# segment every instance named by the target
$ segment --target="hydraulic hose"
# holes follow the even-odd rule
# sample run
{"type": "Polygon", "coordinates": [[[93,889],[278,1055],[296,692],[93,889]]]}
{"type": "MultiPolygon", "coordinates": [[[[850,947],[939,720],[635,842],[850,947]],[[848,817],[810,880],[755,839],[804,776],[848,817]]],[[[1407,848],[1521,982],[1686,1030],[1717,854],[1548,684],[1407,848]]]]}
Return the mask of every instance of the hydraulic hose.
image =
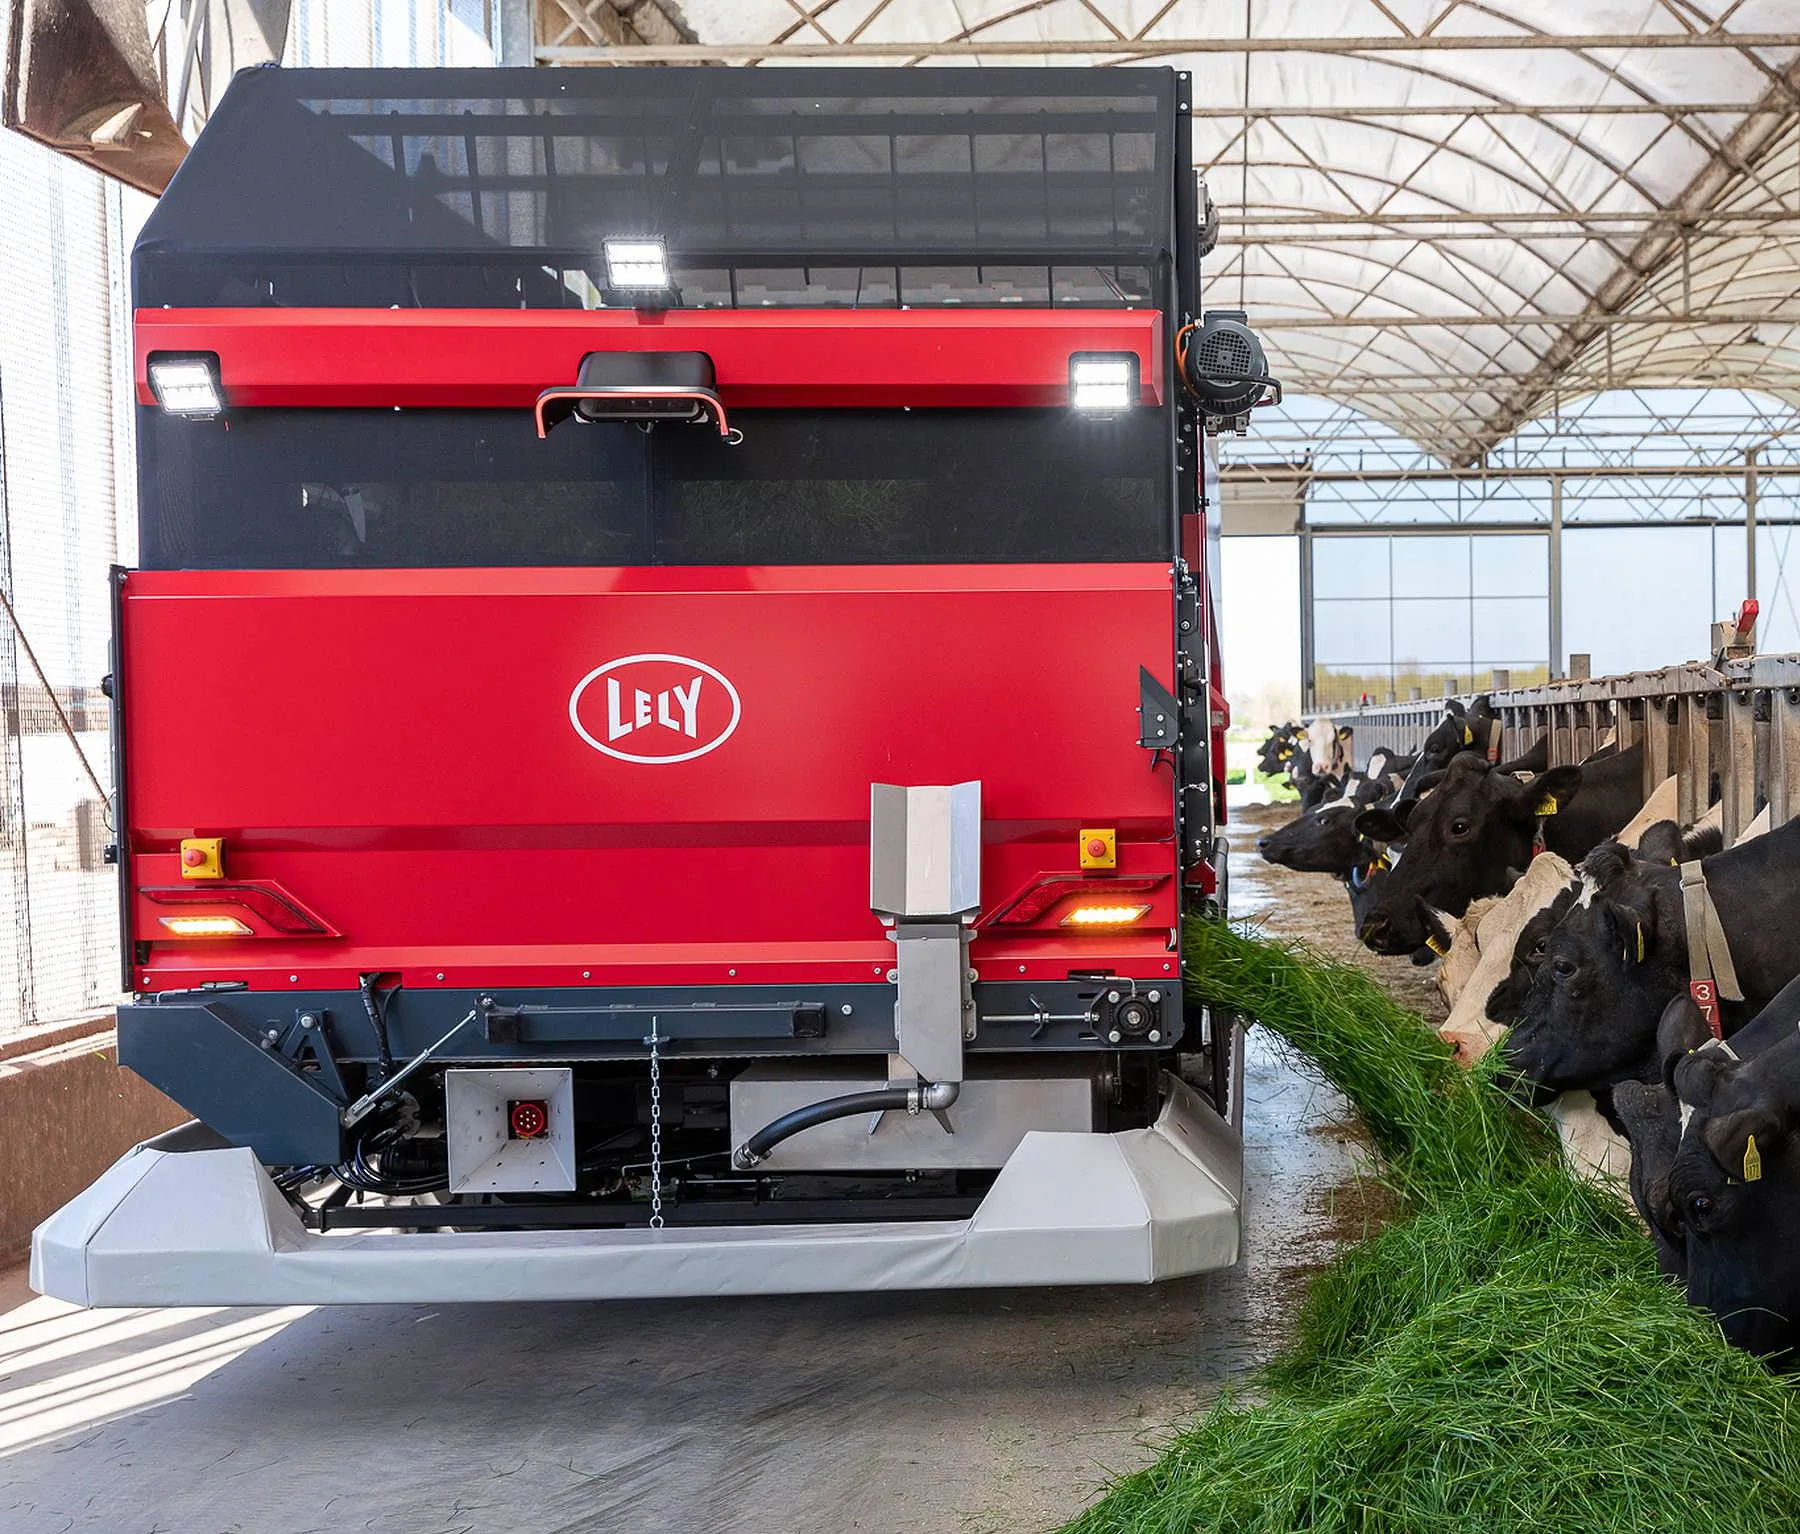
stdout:
{"type": "Polygon", "coordinates": [[[959,1083],[922,1083],[912,1087],[893,1087],[860,1092],[822,1100],[790,1112],[757,1131],[732,1153],[732,1165],[739,1170],[748,1170],[762,1162],[779,1143],[820,1124],[866,1112],[900,1110],[915,1113],[922,1109],[943,1110],[955,1103],[960,1091],[959,1083]]]}

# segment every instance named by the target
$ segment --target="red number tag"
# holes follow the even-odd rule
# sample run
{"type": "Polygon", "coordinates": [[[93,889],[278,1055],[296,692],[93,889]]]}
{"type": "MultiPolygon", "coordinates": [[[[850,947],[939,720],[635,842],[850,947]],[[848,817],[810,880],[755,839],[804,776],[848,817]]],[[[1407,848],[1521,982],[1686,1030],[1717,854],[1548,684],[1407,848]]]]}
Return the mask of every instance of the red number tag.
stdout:
{"type": "Polygon", "coordinates": [[[1722,1032],[1715,983],[1710,979],[1692,979],[1689,984],[1690,995],[1705,1019],[1713,1038],[1722,1038],[1722,1032]]]}

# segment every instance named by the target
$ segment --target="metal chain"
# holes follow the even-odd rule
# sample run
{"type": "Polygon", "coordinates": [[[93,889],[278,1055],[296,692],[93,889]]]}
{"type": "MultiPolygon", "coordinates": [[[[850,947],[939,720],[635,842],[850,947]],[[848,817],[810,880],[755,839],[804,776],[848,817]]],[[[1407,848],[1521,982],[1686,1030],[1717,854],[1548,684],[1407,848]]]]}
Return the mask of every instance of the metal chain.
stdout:
{"type": "Polygon", "coordinates": [[[658,1047],[663,1040],[659,1036],[653,1019],[653,1031],[646,1041],[650,1048],[650,1122],[651,1216],[649,1225],[652,1230],[663,1228],[661,1173],[662,1164],[660,1063],[658,1047]]]}

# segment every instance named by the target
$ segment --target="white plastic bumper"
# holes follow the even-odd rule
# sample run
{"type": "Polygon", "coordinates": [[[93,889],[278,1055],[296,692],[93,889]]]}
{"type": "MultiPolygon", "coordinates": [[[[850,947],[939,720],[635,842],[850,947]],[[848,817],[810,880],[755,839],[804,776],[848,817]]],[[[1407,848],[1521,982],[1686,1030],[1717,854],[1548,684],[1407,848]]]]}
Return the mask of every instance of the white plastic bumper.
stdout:
{"type": "Polygon", "coordinates": [[[248,1149],[169,1151],[148,1144],[136,1147],[34,1233],[29,1281],[41,1293],[86,1306],[249,1305],[676,1297],[995,1286],[1143,1283],[1230,1266],[1240,1254],[1241,1141],[1196,1094],[1170,1077],[1165,1107],[1154,1127],[1111,1135],[1034,1132],[1025,1137],[972,1217],[956,1221],[534,1232],[314,1234],[306,1230],[248,1149]]]}

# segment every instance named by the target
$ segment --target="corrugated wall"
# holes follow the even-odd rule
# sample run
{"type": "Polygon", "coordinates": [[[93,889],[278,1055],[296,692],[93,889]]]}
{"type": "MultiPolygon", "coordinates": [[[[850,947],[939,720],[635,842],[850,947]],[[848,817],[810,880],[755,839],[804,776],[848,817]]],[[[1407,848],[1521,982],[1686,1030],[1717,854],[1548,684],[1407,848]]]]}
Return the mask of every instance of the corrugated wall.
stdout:
{"type": "MultiPolygon", "coordinates": [[[[82,761],[110,788],[105,702],[97,689],[107,666],[109,565],[133,562],[135,531],[126,275],[130,243],[149,203],[18,135],[0,133],[0,586],[18,621],[0,618],[0,1039],[105,1012],[117,996],[117,909],[114,871],[99,860],[110,834],[105,803],[82,761]]],[[[478,65],[492,63],[491,7],[478,0],[296,0],[286,60],[289,65],[478,65]]]]}

